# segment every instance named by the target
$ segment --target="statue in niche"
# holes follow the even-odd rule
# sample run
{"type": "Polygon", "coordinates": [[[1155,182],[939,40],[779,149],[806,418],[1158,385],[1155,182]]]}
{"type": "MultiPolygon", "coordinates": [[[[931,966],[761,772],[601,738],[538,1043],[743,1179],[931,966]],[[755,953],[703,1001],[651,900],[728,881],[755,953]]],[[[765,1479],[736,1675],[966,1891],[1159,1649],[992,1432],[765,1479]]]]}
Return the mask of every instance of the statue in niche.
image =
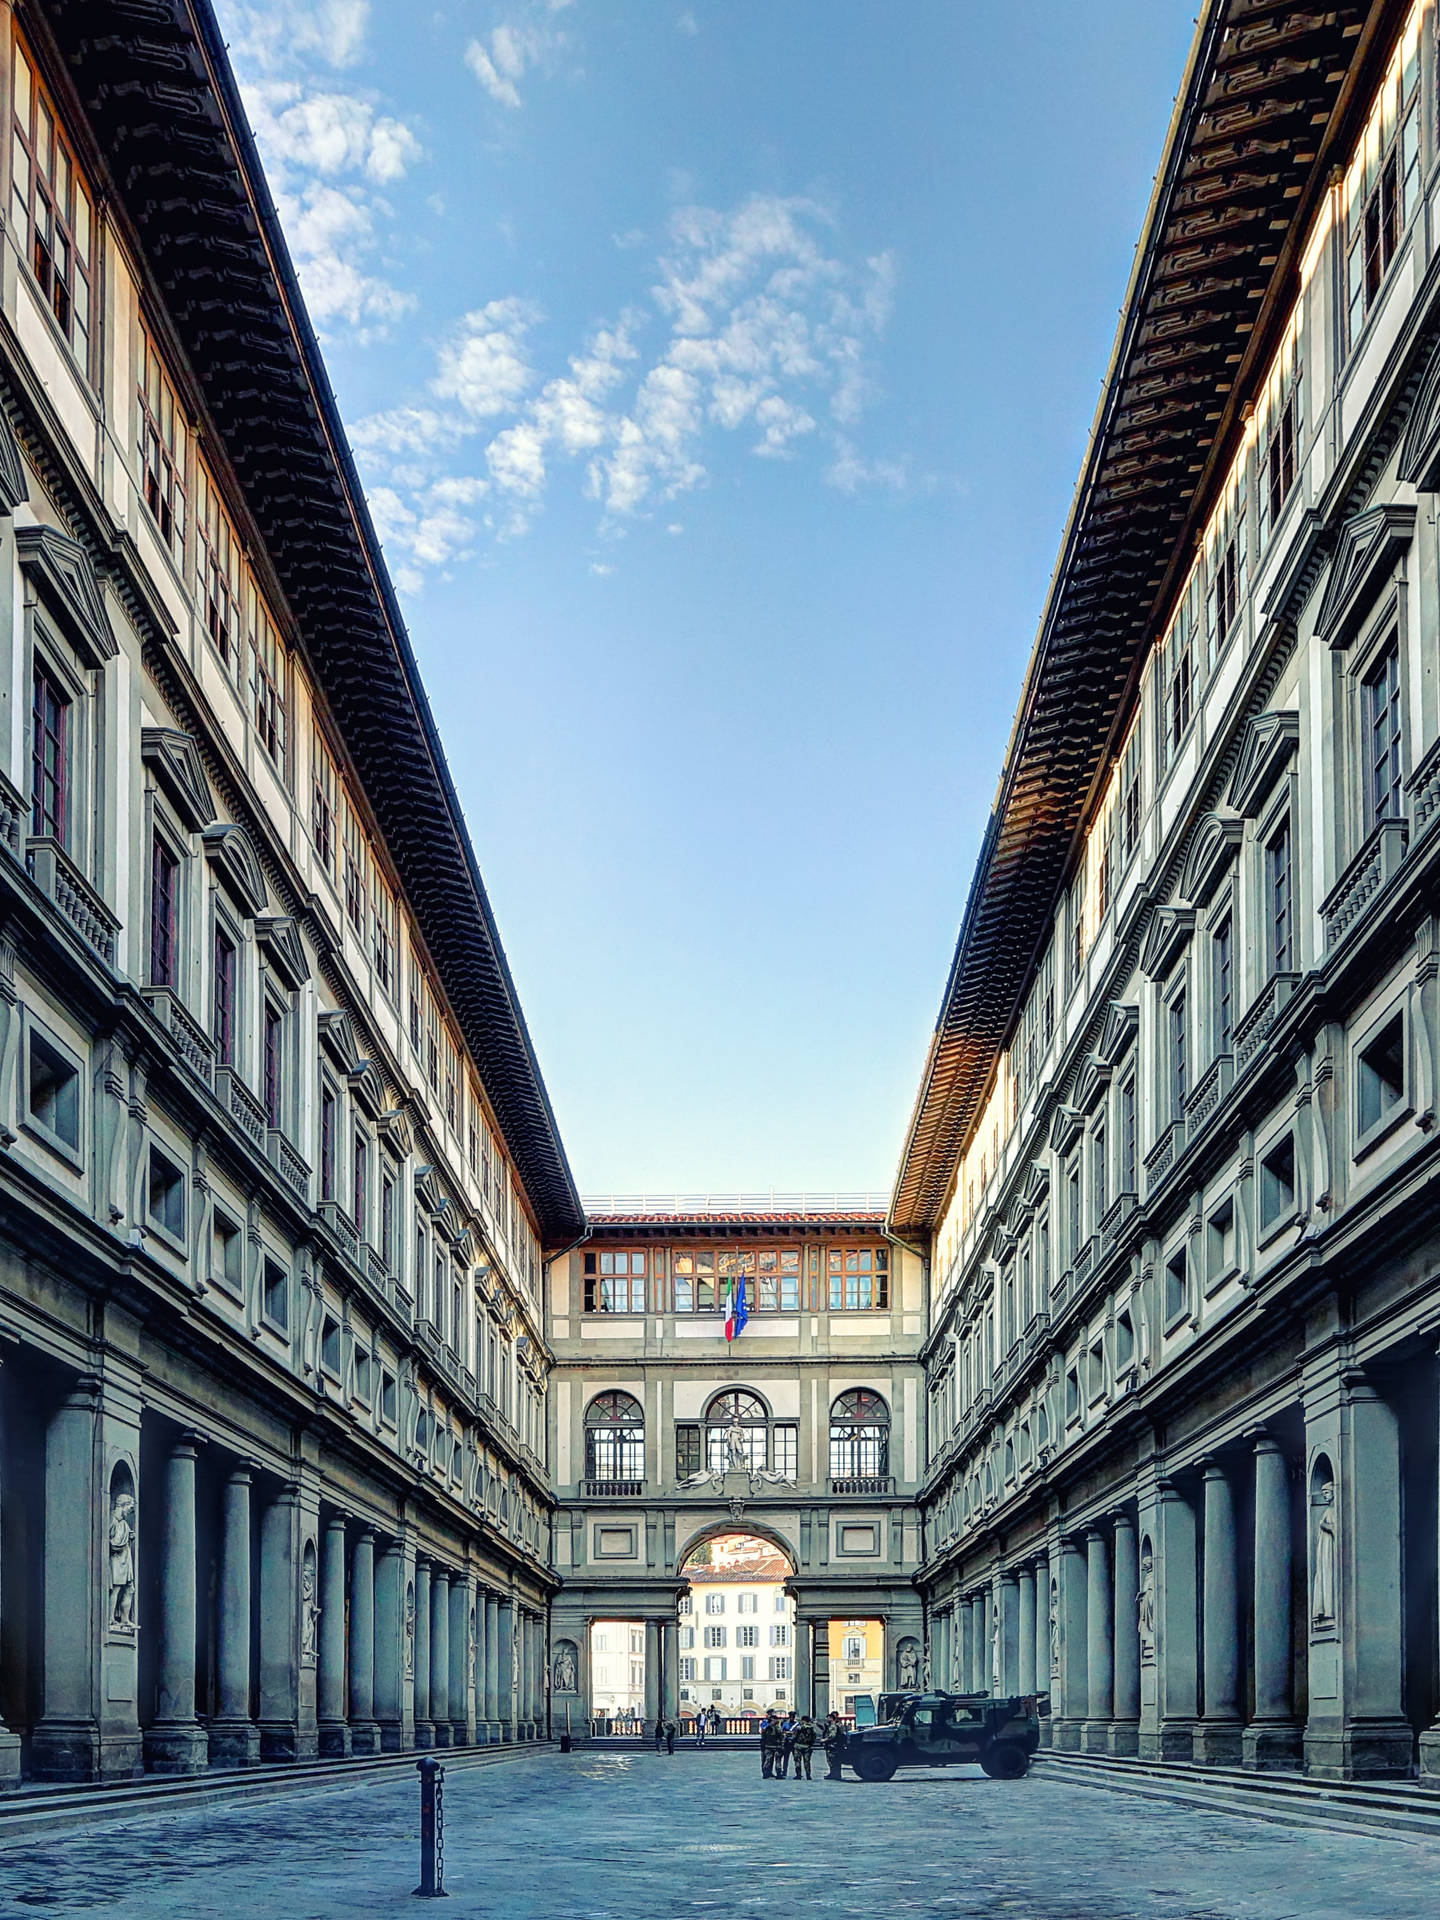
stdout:
{"type": "Polygon", "coordinates": [[[117,1475],[117,1483],[113,1496],[108,1532],[109,1594],[110,1598],[109,1625],[112,1630],[128,1634],[137,1632],[135,1612],[136,1585],[135,1532],[134,1520],[135,1500],[126,1478],[117,1475]]]}
{"type": "Polygon", "coordinates": [[[997,1601],[992,1601],[991,1612],[991,1678],[992,1688],[998,1692],[1001,1672],[1001,1628],[1000,1607],[997,1601]]]}
{"type": "Polygon", "coordinates": [[[917,1648],[914,1641],[908,1639],[901,1642],[898,1655],[898,1686],[903,1691],[912,1691],[917,1689],[919,1681],[919,1664],[917,1648]]]}
{"type": "Polygon", "coordinates": [[[300,1655],[302,1664],[313,1665],[318,1657],[318,1625],[321,1613],[316,1594],[316,1578],[312,1548],[307,1545],[301,1578],[300,1635],[300,1655]]]}
{"type": "Polygon", "coordinates": [[[1059,1678],[1061,1662],[1061,1635],[1058,1581],[1052,1577],[1050,1585],[1049,1628],[1051,1678],[1059,1678]]]}
{"type": "Polygon", "coordinates": [[[469,1690],[473,1692],[476,1682],[476,1670],[478,1641],[475,1608],[472,1606],[469,1612],[467,1635],[466,1658],[467,1682],[469,1690]]]}
{"type": "Polygon", "coordinates": [[[1313,1627],[1333,1627],[1336,1619],[1337,1574],[1337,1537],[1334,1481],[1326,1477],[1316,1489],[1317,1512],[1311,1614],[1313,1627]]]}
{"type": "Polygon", "coordinates": [[[567,1642],[563,1642],[557,1651],[553,1672],[554,1690],[558,1693],[572,1694],[578,1691],[578,1678],[574,1648],[567,1642]]]}
{"type": "Polygon", "coordinates": [[[406,1678],[413,1677],[415,1660],[416,1602],[414,1584],[411,1580],[406,1586],[403,1623],[403,1671],[406,1678]]]}
{"type": "Polygon", "coordinates": [[[1146,1662],[1153,1661],[1155,1654],[1156,1622],[1156,1582],[1153,1552],[1147,1540],[1141,1554],[1137,1607],[1137,1620],[1141,1660],[1146,1662]]]}
{"type": "Polygon", "coordinates": [[[751,1466],[748,1436],[745,1427],[736,1419],[731,1422],[725,1433],[727,1466],[729,1470],[749,1471],[751,1466]]]}
{"type": "Polygon", "coordinates": [[[922,1658],[921,1665],[920,1683],[922,1690],[927,1692],[932,1689],[932,1662],[930,1653],[927,1649],[922,1658]]]}

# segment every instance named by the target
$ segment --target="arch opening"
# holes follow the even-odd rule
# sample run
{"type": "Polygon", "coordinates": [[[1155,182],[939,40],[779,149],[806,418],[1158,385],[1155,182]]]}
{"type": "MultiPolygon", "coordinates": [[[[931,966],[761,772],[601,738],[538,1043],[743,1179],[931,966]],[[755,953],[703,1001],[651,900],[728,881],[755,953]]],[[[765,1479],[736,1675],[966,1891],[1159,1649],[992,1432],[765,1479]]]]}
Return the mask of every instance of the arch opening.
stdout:
{"type": "Polygon", "coordinates": [[[721,1722],[758,1720],[772,1707],[788,1709],[795,1703],[795,1610],[786,1584],[794,1568],[788,1553],[777,1541],[752,1532],[724,1528],[700,1538],[687,1551],[679,1569],[687,1584],[678,1601],[678,1693],[681,1716],[692,1721],[701,1711],[717,1715],[721,1722]]]}

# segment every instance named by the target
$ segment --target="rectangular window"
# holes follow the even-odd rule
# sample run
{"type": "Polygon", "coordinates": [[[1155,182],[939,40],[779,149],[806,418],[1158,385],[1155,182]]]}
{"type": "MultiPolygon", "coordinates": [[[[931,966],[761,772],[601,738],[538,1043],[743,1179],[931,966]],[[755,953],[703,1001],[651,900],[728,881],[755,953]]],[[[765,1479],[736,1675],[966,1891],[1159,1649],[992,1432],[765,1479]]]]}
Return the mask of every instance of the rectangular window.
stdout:
{"type": "Polygon", "coordinates": [[[173,987],[176,983],[179,862],[162,836],[156,832],[152,837],[151,895],[150,910],[150,979],[153,984],[173,987]]]}
{"type": "Polygon", "coordinates": [[[373,942],[373,963],[377,983],[388,995],[395,982],[396,914],[395,902],[385,882],[376,871],[372,870],[373,942]]]}
{"type": "Polygon", "coordinates": [[[722,1615],[725,1609],[724,1593],[711,1592],[706,1595],[705,1612],[710,1615],[722,1615]]]}
{"type": "Polygon", "coordinates": [[[699,1425],[686,1423],[676,1426],[676,1468],[677,1478],[684,1479],[701,1470],[701,1441],[699,1425]]]}
{"type": "Polygon", "coordinates": [[[363,943],[367,932],[367,893],[366,878],[368,857],[361,823],[354,809],[346,802],[344,809],[344,898],[346,917],[353,931],[363,943]]]}
{"type": "Polygon", "coordinates": [[[780,1647],[789,1646],[789,1628],[788,1623],[778,1623],[771,1626],[770,1635],[770,1645],[780,1647]]]}
{"type": "Polygon", "coordinates": [[[243,562],[240,546],[206,465],[197,459],[197,586],[206,629],[226,667],[234,674],[240,654],[243,580],[243,562]]]}
{"type": "Polygon", "coordinates": [[[1093,1218],[1098,1226],[1108,1207],[1107,1174],[1106,1152],[1107,1146],[1104,1126],[1095,1129],[1091,1143],[1091,1163],[1093,1218]]]}
{"type": "Polygon", "coordinates": [[[258,592],[251,591],[251,638],[253,718],[260,743],[271,760],[283,771],[286,742],[286,664],[285,651],[278,632],[258,592]]]}
{"type": "Polygon", "coordinates": [[[369,1156],[368,1141],[363,1133],[357,1131],[354,1136],[352,1150],[353,1219],[362,1239],[368,1238],[368,1206],[369,1156]]]}
{"type": "Polygon", "coordinates": [[[1419,47],[1421,8],[1415,7],[1401,45],[1395,53],[1345,179],[1347,282],[1350,341],[1356,338],[1383,285],[1419,199],[1421,93],[1419,47]]]}
{"type": "Polygon", "coordinates": [[[57,122],[56,113],[26,51],[17,40],[13,47],[12,105],[13,117],[11,217],[18,247],[83,372],[88,376],[92,312],[92,250],[94,226],[91,197],[57,122]]]}
{"type": "Polygon", "coordinates": [[[1184,1316],[1188,1307],[1188,1281],[1186,1252],[1183,1245],[1172,1254],[1166,1264],[1164,1280],[1164,1301],[1165,1323],[1167,1330],[1184,1316]]]}
{"type": "Polygon", "coordinates": [[[725,1647],[727,1643],[727,1628],[723,1625],[707,1625],[704,1629],[703,1639],[704,1645],[708,1648],[718,1648],[725,1647]]]}
{"type": "Polygon", "coordinates": [[[264,1270],[262,1300],[262,1317],[276,1330],[283,1332],[288,1329],[288,1275],[283,1267],[274,1261],[266,1260],[264,1270]]]}
{"type": "Polygon", "coordinates": [[[185,423],[175,392],[149,335],[141,335],[141,377],[138,391],[140,484],[145,502],[165,544],[177,559],[183,558],[185,539],[185,423]]]}
{"type": "Polygon", "coordinates": [[[218,1065],[229,1066],[234,1064],[237,981],[237,950],[234,942],[223,928],[217,926],[214,935],[213,970],[213,1037],[218,1065]]]}
{"type": "Polygon", "coordinates": [[[1141,793],[1143,737],[1142,729],[1138,724],[1133,728],[1122,757],[1117,818],[1117,840],[1122,870],[1128,867],[1139,849],[1141,822],[1141,793]]]}
{"type": "Polygon", "coordinates": [[[1398,650],[1392,643],[1364,682],[1363,695],[1366,761],[1368,827],[1373,828],[1384,820],[1402,817],[1401,780],[1401,719],[1398,650]]]}
{"type": "Polygon", "coordinates": [[[679,1678],[683,1681],[693,1682],[696,1678],[696,1662],[694,1658],[681,1658],[679,1662],[679,1678]]]}
{"type": "Polygon", "coordinates": [[[773,1681],[780,1680],[789,1681],[791,1664],[789,1656],[772,1656],[769,1660],[769,1678],[773,1681]]]}
{"type": "Polygon", "coordinates": [[[320,1105],[320,1199],[332,1202],[336,1197],[336,1100],[332,1090],[322,1087],[320,1105]]]}
{"type": "Polygon", "coordinates": [[[50,1044],[32,1027],[29,1032],[29,1056],[27,1102],[29,1116],[42,1130],[74,1153],[78,1153],[81,1139],[80,1076],[76,1067],[55,1047],[50,1044]]]}
{"type": "Polygon", "coordinates": [[[1212,938],[1214,1010],[1214,1051],[1217,1056],[1230,1054],[1233,1047],[1234,1029],[1232,923],[1228,917],[1217,928],[1212,938]]]}
{"type": "Polygon", "coordinates": [[[801,1256],[799,1249],[760,1249],[756,1253],[756,1276],[746,1293],[751,1311],[771,1311],[796,1312],[799,1307],[800,1267],[801,1256]]]}
{"type": "Polygon", "coordinates": [[[1081,1173],[1078,1154],[1071,1159],[1067,1169],[1066,1186],[1067,1220],[1068,1236],[1067,1249],[1069,1258],[1072,1263],[1078,1255],[1083,1240],[1081,1173]]]}
{"type": "Polygon", "coordinates": [[[741,1658],[741,1680],[754,1680],[756,1661],[754,1655],[746,1655],[741,1658]]]}
{"type": "Polygon", "coordinates": [[[1185,738],[1193,715],[1194,667],[1193,641],[1196,618],[1198,568],[1191,587],[1177,611],[1162,650],[1164,697],[1164,727],[1167,758],[1173,760],[1185,738]]]}
{"type": "Polygon", "coordinates": [[[1189,1088],[1188,1069],[1188,1038],[1186,993],[1182,990],[1173,995],[1167,1006],[1167,1019],[1170,1115],[1173,1120],[1183,1117],[1185,1099],[1189,1088]]]}
{"type": "Polygon", "coordinates": [[[175,1240],[182,1240],[185,1229],[185,1184],[183,1171],[172,1161],[152,1145],[149,1156],[148,1179],[148,1212],[151,1222],[158,1225],[175,1240]]]}
{"type": "Polygon", "coordinates": [[[1263,546],[1278,521],[1292,492],[1299,468],[1303,391],[1297,312],[1271,373],[1261,405],[1257,458],[1259,538],[1263,546]]]}
{"type": "Polygon", "coordinates": [[[328,872],[333,872],[336,847],[336,803],[337,781],[335,767],[328,748],[319,732],[316,728],[312,733],[311,767],[312,778],[311,833],[317,855],[328,872]]]}
{"type": "Polygon", "coordinates": [[[279,1129],[282,1125],[284,1052],[284,1021],[282,1013],[275,1003],[266,999],[262,1023],[262,1057],[263,1101],[269,1126],[279,1129]]]}
{"type": "Polygon", "coordinates": [[[647,1256],[644,1251],[586,1251],[584,1258],[584,1311],[598,1313],[644,1314],[647,1256]]]}
{"type": "Polygon", "coordinates": [[[49,836],[65,846],[68,836],[69,735],[70,705],[51,673],[37,658],[32,680],[32,742],[31,833],[36,836],[49,836]]]}
{"type": "Polygon", "coordinates": [[[1269,1151],[1261,1162],[1259,1182],[1259,1216],[1261,1232],[1267,1231],[1285,1217],[1294,1207],[1296,1191],[1296,1162],[1294,1136],[1288,1133],[1269,1151]]]}
{"type": "Polygon", "coordinates": [[[1136,1083],[1132,1072],[1122,1082],[1119,1095],[1120,1192],[1130,1194],[1137,1193],[1137,1162],[1138,1152],[1136,1083]]]}
{"type": "Polygon", "coordinates": [[[1290,823],[1287,817],[1279,826],[1267,844],[1265,858],[1270,971],[1279,973],[1293,970],[1295,956],[1294,941],[1292,841],[1290,823]]]}
{"type": "Polygon", "coordinates": [[[827,1250],[827,1270],[829,1285],[829,1308],[832,1312],[888,1309],[888,1249],[876,1248],[832,1248],[827,1250]]]}
{"type": "Polygon", "coordinates": [[[1361,1051],[1357,1060],[1358,1130],[1361,1139],[1376,1129],[1402,1106],[1405,1094],[1405,1037],[1403,1016],[1397,1013],[1361,1051]]]}
{"type": "Polygon", "coordinates": [[[380,1185],[380,1231],[379,1252],[388,1269],[393,1272],[395,1263],[395,1183],[392,1177],[387,1173],[382,1175],[380,1185]]]}
{"type": "Polygon", "coordinates": [[[796,1479],[798,1456],[798,1427],[781,1424],[773,1427],[771,1431],[771,1470],[791,1480],[796,1479]]]}
{"type": "Polygon", "coordinates": [[[217,1208],[212,1215],[212,1244],[211,1277],[220,1281],[232,1292],[240,1292],[242,1282],[243,1235],[239,1224],[217,1208]]]}

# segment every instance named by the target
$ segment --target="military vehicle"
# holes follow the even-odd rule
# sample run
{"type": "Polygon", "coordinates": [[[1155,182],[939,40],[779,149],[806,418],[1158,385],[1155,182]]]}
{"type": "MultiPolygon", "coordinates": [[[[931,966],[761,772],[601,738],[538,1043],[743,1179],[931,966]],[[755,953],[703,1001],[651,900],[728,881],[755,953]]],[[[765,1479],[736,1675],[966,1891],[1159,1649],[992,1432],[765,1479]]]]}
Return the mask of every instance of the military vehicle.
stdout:
{"type": "Polygon", "coordinates": [[[900,1767],[978,1763],[992,1779],[1022,1778],[1039,1743],[1039,1716],[1036,1696],[996,1697],[985,1694],[954,1695],[929,1692],[880,1695],[878,1725],[857,1725],[846,1741],[844,1760],[864,1782],[887,1782],[900,1767]]]}

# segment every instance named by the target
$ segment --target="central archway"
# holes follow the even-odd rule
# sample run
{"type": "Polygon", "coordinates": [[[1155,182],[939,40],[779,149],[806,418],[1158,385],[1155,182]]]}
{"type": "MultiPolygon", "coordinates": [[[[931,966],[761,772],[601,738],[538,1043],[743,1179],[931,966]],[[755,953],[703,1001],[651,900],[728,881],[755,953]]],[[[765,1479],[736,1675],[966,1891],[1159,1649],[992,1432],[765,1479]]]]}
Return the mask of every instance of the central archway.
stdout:
{"type": "Polygon", "coordinates": [[[795,1609],[786,1585],[795,1568],[789,1547],[766,1530],[730,1525],[709,1529],[688,1546],[679,1569],[687,1584],[679,1599],[678,1624],[679,1654],[678,1688],[681,1717],[692,1722],[702,1710],[724,1723],[759,1720],[770,1707],[788,1708],[794,1704],[795,1654],[795,1609]]]}

